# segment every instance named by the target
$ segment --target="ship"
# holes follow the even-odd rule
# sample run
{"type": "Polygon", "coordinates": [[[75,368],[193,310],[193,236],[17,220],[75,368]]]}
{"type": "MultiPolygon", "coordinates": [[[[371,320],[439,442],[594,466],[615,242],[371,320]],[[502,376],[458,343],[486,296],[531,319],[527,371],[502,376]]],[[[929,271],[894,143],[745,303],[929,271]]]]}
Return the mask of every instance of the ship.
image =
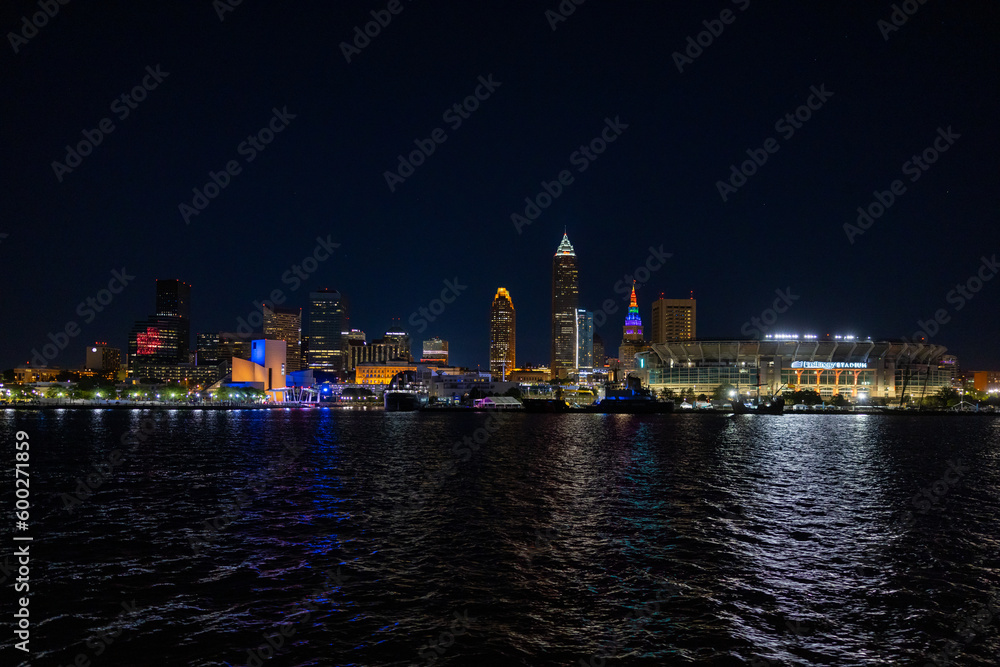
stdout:
{"type": "Polygon", "coordinates": [[[384,407],[387,412],[404,412],[420,410],[421,406],[427,403],[427,392],[422,382],[417,382],[414,371],[402,371],[393,377],[383,394],[384,407]]]}
{"type": "Polygon", "coordinates": [[[629,375],[626,380],[626,387],[622,389],[606,389],[605,398],[587,407],[586,412],[608,414],[662,414],[671,413],[675,407],[673,401],[660,401],[653,396],[651,391],[642,387],[640,378],[629,375]]]}

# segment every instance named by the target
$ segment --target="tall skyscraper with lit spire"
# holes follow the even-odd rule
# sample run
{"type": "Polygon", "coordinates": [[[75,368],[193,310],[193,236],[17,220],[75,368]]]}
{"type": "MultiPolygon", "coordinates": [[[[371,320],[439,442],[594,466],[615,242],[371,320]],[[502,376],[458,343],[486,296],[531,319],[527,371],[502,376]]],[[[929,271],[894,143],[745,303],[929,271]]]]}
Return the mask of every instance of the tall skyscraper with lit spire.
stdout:
{"type": "Polygon", "coordinates": [[[552,279],[552,325],[551,370],[553,377],[567,377],[575,371],[577,351],[578,267],[574,249],[569,240],[566,232],[558,246],[553,260],[552,279]]]}
{"type": "Polygon", "coordinates": [[[494,378],[506,381],[510,373],[515,367],[516,325],[515,312],[509,292],[501,287],[497,292],[492,303],[490,321],[490,350],[489,354],[490,372],[494,378]]]}
{"type": "Polygon", "coordinates": [[[634,355],[646,349],[647,345],[644,338],[642,323],[638,307],[634,282],[633,285],[629,308],[623,328],[623,337],[619,352],[621,367],[625,372],[636,369],[634,355]]]}

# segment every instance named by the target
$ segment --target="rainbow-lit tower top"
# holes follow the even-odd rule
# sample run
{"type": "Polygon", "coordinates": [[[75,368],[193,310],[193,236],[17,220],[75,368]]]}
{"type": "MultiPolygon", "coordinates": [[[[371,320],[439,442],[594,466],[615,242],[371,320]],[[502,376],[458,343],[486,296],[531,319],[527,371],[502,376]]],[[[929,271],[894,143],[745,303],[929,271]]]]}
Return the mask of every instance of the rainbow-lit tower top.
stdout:
{"type": "Polygon", "coordinates": [[[643,338],[642,323],[638,308],[635,290],[635,281],[633,281],[633,286],[630,300],[630,304],[624,327],[624,338],[627,340],[631,338],[637,340],[643,338]]]}

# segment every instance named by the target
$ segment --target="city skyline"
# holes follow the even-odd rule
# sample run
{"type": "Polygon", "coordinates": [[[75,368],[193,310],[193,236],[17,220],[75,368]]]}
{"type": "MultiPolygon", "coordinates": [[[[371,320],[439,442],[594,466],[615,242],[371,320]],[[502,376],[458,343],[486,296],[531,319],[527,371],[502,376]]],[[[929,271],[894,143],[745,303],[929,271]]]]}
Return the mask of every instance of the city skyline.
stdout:
{"type": "MultiPolygon", "coordinates": [[[[455,364],[485,365],[476,309],[505,284],[525,314],[548,310],[550,240],[567,226],[586,266],[578,287],[608,348],[616,345],[632,278],[641,303],[696,293],[699,337],[730,338],[771,307],[778,289],[797,298],[762,334],[794,331],[910,338],[925,322],[932,339],[977,367],[1000,367],[995,328],[980,326],[1000,304],[998,282],[976,282],[1000,245],[995,201],[998,93],[994,85],[997,42],[986,29],[998,16],[992,3],[928,6],[887,39],[878,27],[891,8],[811,9],[790,4],[734,6],[736,21],[707,46],[688,45],[718,14],[696,6],[583,6],[553,28],[536,4],[460,7],[447,21],[410,9],[350,62],[327,42],[345,40],[366,12],[348,6],[236,9],[222,20],[204,7],[81,9],[68,6],[25,45],[7,51],[10,90],[35,90],[37,80],[52,83],[14,106],[2,132],[14,168],[3,186],[9,213],[0,227],[0,262],[9,286],[30,275],[32,287],[0,291],[0,305],[24,323],[0,335],[0,366],[18,365],[70,325],[75,346],[103,338],[124,349],[123,331],[150,312],[146,291],[133,286],[160,276],[180,276],[199,292],[190,314],[199,331],[231,331],[276,290],[293,306],[306,308],[309,291],[335,286],[360,306],[347,326],[382,332],[396,318],[416,337],[437,334],[451,341],[455,364]],[[454,281],[467,288],[421,332],[406,323],[454,281]],[[64,172],[52,172],[107,116],[116,128],[64,172]],[[83,73],[54,66],[85,50],[96,66],[83,73]],[[270,24],[277,49],[264,54],[250,25],[270,24]],[[453,45],[448,53],[422,47],[422,34],[436,34],[453,45]],[[149,85],[133,109],[116,101],[144,80],[149,85]],[[508,37],[528,34],[539,52],[523,53],[508,37]],[[430,153],[426,140],[439,124],[447,138],[430,153]],[[141,46],[126,39],[140,23],[149,29],[141,46]],[[247,67],[257,72],[252,84],[232,89],[247,67]],[[389,189],[384,174],[392,169],[405,181],[389,189]],[[460,29],[488,17],[475,38],[460,29]],[[629,25],[628,36],[606,30],[620,19],[629,25]],[[201,49],[177,44],[176,34],[188,34],[201,49]],[[476,55],[453,67],[455,49],[476,55]],[[101,219],[102,233],[77,231],[101,219]],[[38,271],[40,257],[62,270],[38,271]],[[330,25],[322,35],[296,26],[330,25]],[[218,69],[205,68],[205,58],[221,59],[218,69]],[[512,259],[484,263],[481,254],[512,259]],[[198,212],[183,219],[180,203],[198,212]],[[619,311],[601,313],[610,298],[619,311]],[[803,25],[823,25],[807,37],[803,25]],[[372,97],[371,80],[385,85],[372,97]],[[200,108],[196,123],[185,109],[200,108]]],[[[550,363],[549,318],[522,317],[519,358],[538,364],[550,363]]],[[[0,16],[10,28],[24,13],[13,3],[0,16]]],[[[50,364],[75,362],[63,350],[50,364]]]]}

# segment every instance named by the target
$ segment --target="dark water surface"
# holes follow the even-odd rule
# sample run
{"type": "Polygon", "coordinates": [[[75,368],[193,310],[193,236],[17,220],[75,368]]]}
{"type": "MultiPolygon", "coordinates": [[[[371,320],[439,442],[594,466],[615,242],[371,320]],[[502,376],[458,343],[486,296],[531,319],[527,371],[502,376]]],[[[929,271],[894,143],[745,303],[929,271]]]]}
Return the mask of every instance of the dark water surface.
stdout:
{"type": "MultiPolygon", "coordinates": [[[[255,665],[272,652],[264,637],[281,645],[263,665],[596,665],[607,664],[806,665],[933,664],[931,655],[950,649],[954,665],[1000,664],[1000,420],[848,415],[724,416],[509,415],[498,425],[489,415],[313,411],[6,411],[1,412],[5,511],[13,505],[14,432],[26,430],[31,442],[31,665],[66,665],[82,654],[93,665],[255,665]],[[124,453],[93,495],[64,510],[66,499],[118,447],[124,453]],[[148,439],[134,447],[120,444],[121,437],[152,415],[148,439]]],[[[2,639],[3,664],[23,663],[7,629],[2,639]]],[[[4,619],[9,627],[13,574],[4,576],[4,619]]],[[[10,517],[3,522],[4,545],[10,545],[10,517]]]]}

